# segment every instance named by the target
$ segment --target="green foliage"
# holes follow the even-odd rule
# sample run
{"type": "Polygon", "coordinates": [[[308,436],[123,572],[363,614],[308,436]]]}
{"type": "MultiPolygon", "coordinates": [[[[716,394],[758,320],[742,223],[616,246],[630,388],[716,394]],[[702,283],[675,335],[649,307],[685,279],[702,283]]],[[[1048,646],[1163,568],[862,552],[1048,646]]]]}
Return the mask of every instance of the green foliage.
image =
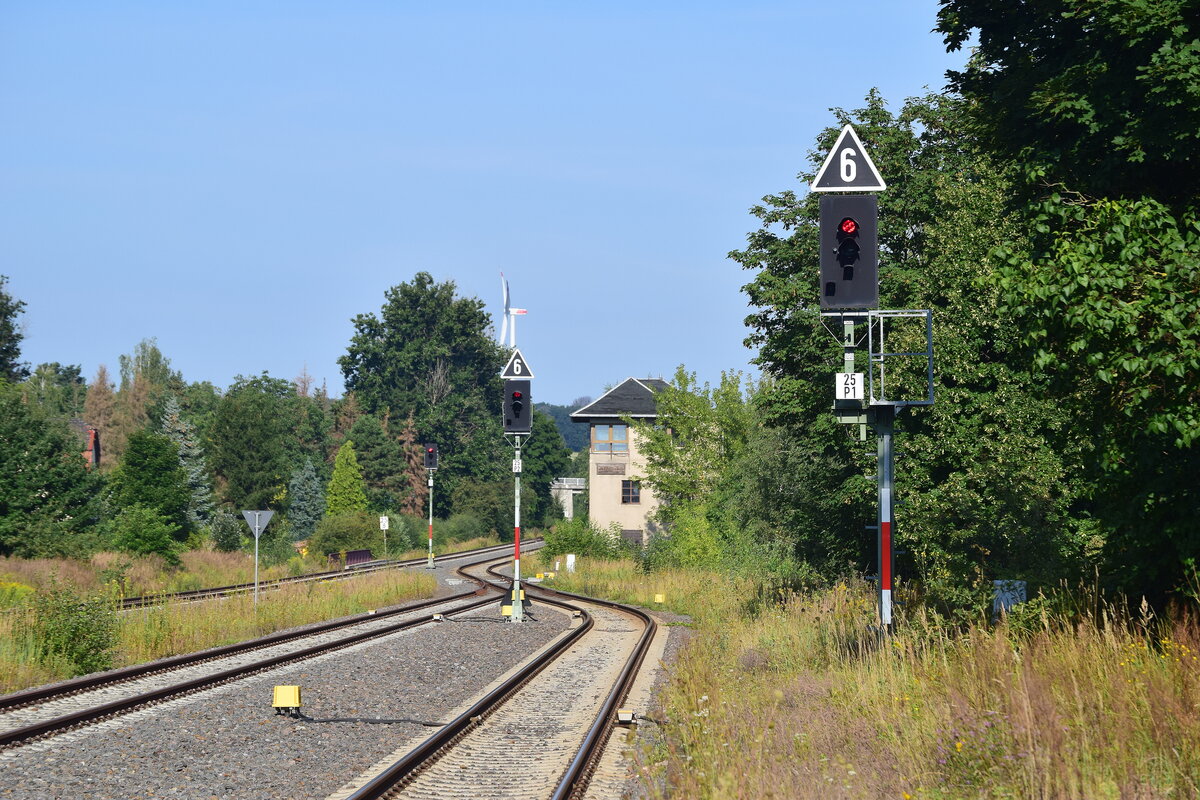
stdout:
{"type": "Polygon", "coordinates": [[[8,609],[19,605],[31,598],[35,590],[30,586],[16,582],[0,580],[0,609],[8,609]]]}
{"type": "Polygon", "coordinates": [[[354,442],[354,452],[361,471],[369,508],[379,512],[401,508],[410,489],[407,471],[408,465],[405,451],[400,441],[392,435],[377,416],[366,414],[355,420],[348,437],[354,442]]]}
{"type": "Polygon", "coordinates": [[[355,333],[345,355],[339,359],[348,392],[352,392],[367,412],[402,420],[411,415],[420,441],[439,444],[440,463],[438,482],[444,491],[434,492],[439,516],[445,516],[460,481],[490,481],[499,477],[503,441],[500,430],[501,381],[498,376],[506,356],[488,336],[490,318],[477,298],[456,298],[454,282],[436,283],[428,273],[420,272],[409,282],[388,289],[380,314],[361,314],[354,318],[355,333]]]}
{"type": "MultiPolygon", "coordinates": [[[[453,506],[457,512],[470,515],[481,521],[486,533],[493,533],[503,541],[512,541],[514,530],[514,484],[511,478],[507,480],[492,481],[485,483],[461,483],[454,489],[453,506]]],[[[538,498],[523,490],[521,498],[521,516],[523,530],[533,520],[538,498]]],[[[435,499],[439,489],[435,486],[435,499]]]]}
{"type": "Polygon", "coordinates": [[[223,509],[219,509],[214,514],[209,526],[209,530],[213,545],[217,550],[225,552],[233,552],[242,548],[248,533],[248,527],[242,518],[223,509]]]}
{"type": "Polygon", "coordinates": [[[19,388],[0,383],[0,553],[25,557],[79,554],[90,544],[85,533],[97,521],[93,501],[101,487],[102,479],[86,469],[78,439],[70,433],[64,423],[46,417],[42,411],[26,402],[19,388]]]}
{"type": "Polygon", "coordinates": [[[589,425],[574,422],[569,416],[572,412],[585,406],[591,402],[591,397],[579,397],[569,405],[561,405],[546,403],[536,403],[534,409],[552,418],[567,448],[573,452],[587,451],[589,445],[589,425]]]}
{"type": "Polygon", "coordinates": [[[336,515],[346,512],[367,511],[368,505],[361,470],[358,464],[353,443],[349,439],[339,448],[335,461],[333,474],[326,491],[326,515],[336,515]]]}
{"type": "Polygon", "coordinates": [[[317,523],[325,511],[325,502],[324,491],[311,459],[305,459],[304,466],[294,471],[289,482],[288,495],[288,518],[293,536],[298,541],[307,539],[313,534],[317,523]]]}
{"type": "Polygon", "coordinates": [[[445,520],[434,520],[434,532],[435,544],[441,545],[469,540],[486,536],[489,532],[479,518],[473,515],[464,513],[455,513],[445,520]]]}
{"type": "Polygon", "coordinates": [[[544,543],[539,556],[545,560],[570,553],[582,557],[615,558],[622,554],[619,526],[614,525],[612,530],[601,530],[591,525],[584,519],[577,518],[569,520],[561,520],[542,532],[544,543]]]}
{"type": "Polygon", "coordinates": [[[117,609],[107,600],[99,597],[86,598],[69,588],[55,583],[36,595],[30,616],[25,619],[21,632],[38,655],[38,660],[48,665],[65,667],[71,676],[86,674],[111,668],[118,639],[117,609]]]}
{"type": "Polygon", "coordinates": [[[20,363],[20,344],[24,337],[20,326],[17,321],[26,304],[8,293],[5,288],[9,277],[0,274],[0,380],[19,381],[23,379],[29,374],[27,365],[20,363]]]}
{"type": "Polygon", "coordinates": [[[240,509],[263,509],[271,506],[282,493],[291,471],[288,448],[294,443],[295,418],[292,400],[294,394],[291,383],[265,374],[250,378],[239,376],[218,403],[211,425],[209,456],[211,466],[225,483],[221,493],[225,502],[240,509]]]}
{"type": "Polygon", "coordinates": [[[327,515],[319,521],[308,545],[309,552],[327,555],[349,550],[362,549],[371,549],[374,554],[382,554],[383,537],[378,522],[378,516],[365,511],[346,511],[340,513],[327,515]]]}
{"type": "Polygon", "coordinates": [[[68,418],[77,417],[82,414],[87,390],[86,383],[81,374],[81,368],[77,365],[62,365],[57,362],[39,364],[23,385],[30,399],[42,407],[48,416],[68,418]]]}
{"type": "Polygon", "coordinates": [[[206,459],[194,427],[184,415],[178,399],[173,395],[166,397],[161,423],[162,433],[177,447],[180,466],[184,471],[189,494],[187,517],[193,531],[208,523],[215,509],[206,459]]]}
{"type": "Polygon", "coordinates": [[[523,506],[526,492],[531,493],[536,499],[532,518],[524,521],[529,524],[546,524],[562,516],[561,508],[550,494],[550,485],[556,478],[566,476],[572,466],[571,453],[565,444],[553,420],[536,409],[532,417],[532,435],[523,441],[522,452],[523,471],[522,476],[522,490],[523,506]]]}
{"type": "Polygon", "coordinates": [[[948,72],[951,87],[972,103],[966,130],[999,157],[1016,161],[1089,195],[1112,197],[1148,195],[1172,206],[1191,203],[1200,178],[1200,33],[1194,3],[1189,0],[1035,0],[1021,3],[1017,13],[990,0],[943,0],[937,23],[950,49],[959,49],[977,29],[978,37],[970,41],[974,53],[965,70],[948,72]]]}
{"type": "Polygon", "coordinates": [[[144,430],[129,435],[124,456],[111,481],[112,500],[118,508],[125,509],[141,506],[153,510],[162,516],[177,537],[182,541],[193,528],[188,512],[193,495],[189,487],[188,475],[180,462],[178,447],[165,436],[144,430]]]}
{"type": "Polygon", "coordinates": [[[180,528],[155,508],[136,503],[127,506],[108,524],[110,544],[119,551],[135,555],[160,555],[172,566],[178,566],[180,562],[179,554],[181,547],[179,540],[181,536],[180,528]]]}

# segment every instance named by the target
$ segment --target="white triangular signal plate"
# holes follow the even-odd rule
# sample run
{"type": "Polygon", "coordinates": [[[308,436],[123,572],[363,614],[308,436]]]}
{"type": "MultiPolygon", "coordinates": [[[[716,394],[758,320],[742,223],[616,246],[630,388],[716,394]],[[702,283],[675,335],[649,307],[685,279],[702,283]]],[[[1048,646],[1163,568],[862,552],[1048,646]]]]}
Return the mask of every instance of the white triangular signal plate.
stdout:
{"type": "Polygon", "coordinates": [[[856,133],[850,124],[846,124],[810,186],[810,191],[870,192],[886,190],[886,185],[879,172],[856,133]]]}

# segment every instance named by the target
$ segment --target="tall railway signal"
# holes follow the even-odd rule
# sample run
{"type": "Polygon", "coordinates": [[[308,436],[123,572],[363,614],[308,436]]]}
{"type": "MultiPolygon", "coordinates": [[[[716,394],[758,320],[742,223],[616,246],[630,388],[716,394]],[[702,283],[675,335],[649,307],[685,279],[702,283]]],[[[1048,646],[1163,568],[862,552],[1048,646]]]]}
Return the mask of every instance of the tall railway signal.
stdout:
{"type": "MultiPolygon", "coordinates": [[[[831,194],[820,197],[819,242],[819,294],[822,316],[839,316],[842,321],[843,372],[836,376],[834,411],[840,422],[858,425],[862,440],[869,425],[878,437],[877,466],[878,507],[876,528],[879,572],[879,616],[881,633],[890,630],[893,619],[893,592],[894,422],[897,412],[907,405],[928,405],[933,403],[932,374],[932,328],[930,311],[878,311],[879,302],[878,247],[878,204],[875,194],[831,194]],[[925,400],[888,400],[884,385],[884,362],[887,357],[924,355],[928,360],[927,395],[925,400]],[[887,319],[922,315],[926,318],[926,352],[889,353],[884,346],[883,325],[887,319]],[[864,396],[863,374],[855,372],[856,321],[867,322],[870,396],[864,396]],[[875,352],[874,325],[879,324],[879,351],[875,352]],[[875,374],[879,373],[877,396],[875,374]]],[[[809,187],[812,192],[870,193],[886,190],[887,185],[851,125],[845,125],[809,187]]]]}
{"type": "Polygon", "coordinates": [[[524,608],[523,591],[520,584],[520,541],[521,527],[520,512],[522,463],[521,458],[522,436],[528,437],[532,432],[532,422],[533,408],[530,387],[533,374],[520,351],[515,349],[501,375],[504,380],[502,411],[504,434],[513,436],[514,456],[512,467],[514,478],[514,577],[510,605],[512,622],[524,622],[524,608]]]}
{"type": "Polygon", "coordinates": [[[433,547],[433,501],[434,473],[438,467],[438,445],[427,442],[423,447],[424,466],[427,470],[428,546],[427,569],[435,569],[433,547]]]}

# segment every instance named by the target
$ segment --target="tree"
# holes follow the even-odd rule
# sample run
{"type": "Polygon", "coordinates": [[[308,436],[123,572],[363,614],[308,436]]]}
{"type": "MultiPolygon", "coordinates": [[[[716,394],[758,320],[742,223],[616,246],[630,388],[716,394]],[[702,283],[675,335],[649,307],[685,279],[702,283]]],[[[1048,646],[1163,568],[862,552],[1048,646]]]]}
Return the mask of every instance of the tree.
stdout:
{"type": "Polygon", "coordinates": [[[226,503],[241,509],[266,509],[283,497],[292,469],[289,449],[294,443],[294,409],[291,403],[294,392],[290,383],[264,374],[253,377],[238,376],[218,403],[210,429],[209,462],[218,477],[220,494],[226,503]]]}
{"type": "Polygon", "coordinates": [[[1200,538],[1181,510],[1194,506],[1200,415],[1196,411],[1200,381],[1200,270],[1200,233],[1196,185],[1200,167],[1200,65],[1194,4],[1180,1],[1114,3],[1027,2],[1022,14],[999,14],[980,0],[945,2],[938,23],[951,49],[959,46],[977,28],[980,48],[965,70],[951,74],[952,84],[964,95],[969,126],[998,158],[1017,158],[1022,167],[1014,194],[1024,236],[999,243],[993,252],[999,278],[1000,310],[1020,332],[1030,365],[1050,377],[1049,394],[1073,418],[1072,446],[1086,449],[1086,506],[1104,535],[1106,573],[1131,594],[1157,596],[1184,585],[1194,571],[1200,538]]]}
{"type": "MultiPolygon", "coordinates": [[[[901,416],[899,434],[905,456],[897,471],[896,546],[913,554],[897,567],[907,576],[915,572],[938,597],[953,605],[979,576],[1055,582],[1083,571],[1096,548],[1078,474],[1085,446],[1068,435],[1070,415],[1047,395],[1046,379],[1032,372],[1019,344],[1020,332],[1001,311],[998,266],[986,256],[997,243],[1018,238],[1021,221],[1005,207],[1013,170],[977,150],[963,133],[963,106],[953,98],[933,96],[911,100],[894,116],[873,91],[863,109],[836,112],[839,124],[822,132],[802,180],[808,182],[844,122],[852,122],[890,186],[880,197],[881,308],[934,308],[937,356],[936,406],[901,416]]],[[[830,377],[843,363],[840,345],[820,324],[815,270],[817,199],[782,191],[751,211],[763,223],[731,257],[757,274],[745,288],[755,310],[747,320],[765,379],[756,401],[769,428],[748,443],[737,506],[748,521],[758,520],[777,534],[793,532],[799,557],[829,574],[847,554],[863,570],[874,566],[875,535],[862,529],[875,518],[875,492],[864,476],[875,472],[873,444],[858,443],[830,416],[830,377]]]]}
{"type": "Polygon", "coordinates": [[[124,509],[140,506],[151,510],[162,517],[181,540],[194,529],[188,513],[192,498],[188,475],[180,461],[179,449],[167,436],[142,430],[130,434],[125,454],[111,481],[112,498],[117,507],[124,509]]]}
{"type": "Polygon", "coordinates": [[[332,477],[326,491],[326,515],[336,515],[346,512],[368,511],[368,504],[361,471],[356,458],[353,442],[348,439],[338,450],[332,477]]]}
{"type": "Polygon", "coordinates": [[[405,458],[404,479],[407,483],[407,491],[403,493],[403,501],[399,509],[404,514],[417,517],[426,515],[428,510],[428,498],[429,492],[427,471],[424,467],[424,446],[417,442],[413,419],[411,414],[407,419],[399,437],[399,443],[405,458]]]}
{"type": "Polygon", "coordinates": [[[25,557],[41,557],[66,554],[81,555],[89,549],[88,533],[98,519],[92,500],[100,490],[101,479],[86,468],[79,443],[62,421],[49,418],[25,400],[19,388],[0,384],[0,553],[25,557]]]}
{"type": "Polygon", "coordinates": [[[408,465],[404,450],[400,442],[389,433],[386,417],[382,420],[373,415],[362,415],[355,423],[350,432],[350,438],[354,443],[354,452],[361,470],[369,507],[377,511],[399,509],[409,488],[406,472],[408,465]]]}
{"type": "Polygon", "coordinates": [[[180,564],[179,556],[181,529],[153,508],[136,503],[123,509],[109,524],[112,544],[117,550],[139,556],[155,554],[163,557],[169,565],[176,566],[180,564]]]}
{"type": "Polygon", "coordinates": [[[163,434],[177,447],[180,465],[186,474],[186,482],[189,493],[187,515],[192,531],[210,523],[215,508],[208,469],[203,449],[192,425],[184,416],[178,400],[173,395],[166,398],[161,424],[163,434]]]}
{"type": "Polygon", "coordinates": [[[559,505],[550,494],[550,485],[556,478],[565,477],[571,466],[571,452],[566,446],[553,418],[535,409],[532,419],[532,432],[524,444],[522,451],[523,471],[522,490],[533,494],[537,501],[533,518],[529,519],[529,524],[546,524],[561,516],[559,505]]]}
{"type": "Polygon", "coordinates": [[[502,385],[498,376],[506,356],[488,336],[490,318],[479,298],[457,298],[453,281],[437,284],[428,273],[418,272],[411,281],[388,289],[380,314],[361,314],[354,318],[355,331],[346,355],[339,359],[348,389],[367,412],[399,419],[412,416],[421,441],[438,443],[441,454],[439,484],[448,490],[434,495],[441,516],[448,511],[454,488],[461,479],[488,480],[500,478],[501,449],[500,412],[502,385]]]}
{"type": "Polygon", "coordinates": [[[134,432],[148,427],[162,417],[162,405],[168,395],[181,393],[185,387],[180,373],[171,369],[169,360],[159,351],[154,338],[140,340],[132,354],[119,356],[120,385],[116,394],[112,422],[112,430],[108,431],[104,445],[117,460],[124,454],[127,437],[134,432]]]}
{"type": "Polygon", "coordinates": [[[1177,209],[1193,203],[1200,176],[1200,50],[1196,45],[1200,26],[1192,0],[1130,0],[1120,3],[1103,0],[1023,0],[1016,9],[987,0],[942,0],[937,29],[944,34],[948,50],[958,50],[977,31],[972,57],[964,70],[948,72],[950,87],[971,103],[972,114],[964,122],[985,149],[1003,159],[1022,163],[1048,183],[1062,182],[1076,192],[1108,198],[1149,196],[1177,209]]]}
{"type": "Polygon", "coordinates": [[[20,363],[20,344],[24,337],[17,320],[25,307],[24,301],[18,300],[6,291],[5,286],[8,280],[8,276],[0,275],[0,379],[15,382],[22,380],[29,374],[27,365],[20,363]]]}
{"type": "Polygon", "coordinates": [[[108,469],[116,465],[116,456],[109,449],[109,441],[114,435],[115,398],[112,385],[105,365],[101,364],[92,383],[88,388],[87,395],[84,404],[84,420],[99,432],[101,444],[101,467],[108,469]]]}
{"type": "Polygon", "coordinates": [[[316,525],[325,512],[325,497],[322,485],[311,459],[306,459],[304,465],[293,472],[288,489],[288,516],[293,536],[298,540],[305,540],[312,536],[316,525]]]}
{"type": "Polygon", "coordinates": [[[62,365],[57,362],[39,364],[24,384],[26,391],[32,400],[42,406],[49,415],[67,418],[78,417],[83,411],[87,388],[78,365],[62,365]]]}

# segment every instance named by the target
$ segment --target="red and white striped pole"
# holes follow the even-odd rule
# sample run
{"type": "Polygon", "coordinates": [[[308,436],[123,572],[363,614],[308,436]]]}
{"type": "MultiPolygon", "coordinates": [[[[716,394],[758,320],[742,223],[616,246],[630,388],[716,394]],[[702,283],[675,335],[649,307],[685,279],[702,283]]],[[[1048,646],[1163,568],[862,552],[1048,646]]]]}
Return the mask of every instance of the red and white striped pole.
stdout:
{"type": "Polygon", "coordinates": [[[433,549],[433,487],[434,483],[433,472],[431,468],[428,472],[428,557],[427,568],[431,569],[435,568],[433,549]]]}
{"type": "Polygon", "coordinates": [[[875,410],[878,441],[878,552],[880,599],[879,604],[880,624],[883,632],[889,632],[892,623],[893,557],[893,540],[892,536],[894,475],[893,470],[893,437],[895,408],[891,406],[879,406],[875,410]]]}
{"type": "Polygon", "coordinates": [[[513,465],[515,490],[514,495],[514,576],[511,603],[511,622],[524,622],[520,580],[520,529],[521,471],[521,437],[518,433],[515,437],[515,457],[513,465]]]}

